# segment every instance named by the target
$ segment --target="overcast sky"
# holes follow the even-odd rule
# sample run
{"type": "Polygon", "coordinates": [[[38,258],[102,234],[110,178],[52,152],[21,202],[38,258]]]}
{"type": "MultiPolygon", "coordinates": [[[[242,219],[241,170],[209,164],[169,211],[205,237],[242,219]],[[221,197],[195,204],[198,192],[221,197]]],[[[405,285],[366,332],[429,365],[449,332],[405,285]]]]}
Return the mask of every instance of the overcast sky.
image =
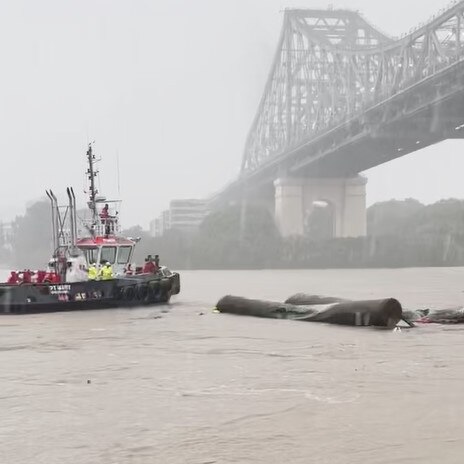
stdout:
{"type": "MultiPolygon", "coordinates": [[[[333,0],[325,2],[299,0],[295,3],[277,0],[1,0],[0,33],[2,65],[0,74],[1,122],[0,150],[1,154],[0,219],[7,220],[24,211],[25,203],[42,198],[45,188],[52,188],[64,197],[64,186],[72,184],[80,195],[84,185],[85,154],[87,142],[95,140],[96,152],[103,157],[101,187],[110,197],[118,194],[116,159],[119,154],[121,195],[124,200],[122,215],[125,226],[139,223],[145,226],[174,198],[203,197],[217,190],[238,174],[245,138],[260,99],[275,50],[282,21],[282,10],[287,7],[346,7],[360,10],[370,22],[391,35],[398,35],[430,17],[448,4],[448,0],[333,0]]],[[[452,141],[429,148],[369,171],[368,203],[393,198],[415,197],[424,202],[432,202],[444,197],[464,197],[464,142],[452,141]]]]}

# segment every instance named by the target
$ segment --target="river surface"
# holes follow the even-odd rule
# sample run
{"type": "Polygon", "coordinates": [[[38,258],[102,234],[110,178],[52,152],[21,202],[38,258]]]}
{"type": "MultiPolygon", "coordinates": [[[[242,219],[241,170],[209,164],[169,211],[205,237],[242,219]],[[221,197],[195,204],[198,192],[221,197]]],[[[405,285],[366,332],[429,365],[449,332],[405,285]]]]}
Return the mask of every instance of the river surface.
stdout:
{"type": "Polygon", "coordinates": [[[203,272],[182,272],[182,293],[168,305],[149,309],[127,309],[0,317],[0,464],[251,464],[384,464],[399,463],[462,464],[464,457],[464,326],[427,326],[411,330],[396,331],[367,328],[350,328],[291,321],[258,319],[212,313],[216,301],[225,294],[280,300],[300,291],[351,298],[397,297],[408,308],[464,305],[464,268],[443,269],[203,272]]]}

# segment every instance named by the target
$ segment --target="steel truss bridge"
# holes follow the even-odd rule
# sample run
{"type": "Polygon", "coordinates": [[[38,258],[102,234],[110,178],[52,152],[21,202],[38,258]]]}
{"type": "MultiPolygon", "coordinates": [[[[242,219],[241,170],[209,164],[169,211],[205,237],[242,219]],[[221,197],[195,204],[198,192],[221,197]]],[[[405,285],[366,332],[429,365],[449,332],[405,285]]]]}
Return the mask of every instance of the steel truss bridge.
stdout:
{"type": "Polygon", "coordinates": [[[223,191],[231,193],[239,187],[268,183],[281,176],[332,177],[347,177],[445,139],[464,138],[464,0],[454,2],[425,24],[397,39],[392,39],[368,23],[359,13],[346,10],[286,10],[277,50],[261,101],[247,138],[239,179],[223,191]]]}

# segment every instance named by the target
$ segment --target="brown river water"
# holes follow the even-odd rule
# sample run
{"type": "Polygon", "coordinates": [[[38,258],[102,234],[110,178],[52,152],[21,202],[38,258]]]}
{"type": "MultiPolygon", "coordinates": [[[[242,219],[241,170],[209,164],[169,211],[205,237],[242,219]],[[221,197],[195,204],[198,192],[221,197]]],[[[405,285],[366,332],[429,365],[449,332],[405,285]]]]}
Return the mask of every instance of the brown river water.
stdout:
{"type": "Polygon", "coordinates": [[[417,463],[462,464],[464,457],[464,326],[428,326],[402,331],[331,326],[313,323],[250,318],[212,313],[216,300],[226,294],[281,300],[299,291],[352,298],[396,297],[408,308],[464,305],[464,268],[448,269],[182,272],[182,293],[168,305],[160,307],[0,317],[0,464],[248,464],[368,464],[417,463]]]}

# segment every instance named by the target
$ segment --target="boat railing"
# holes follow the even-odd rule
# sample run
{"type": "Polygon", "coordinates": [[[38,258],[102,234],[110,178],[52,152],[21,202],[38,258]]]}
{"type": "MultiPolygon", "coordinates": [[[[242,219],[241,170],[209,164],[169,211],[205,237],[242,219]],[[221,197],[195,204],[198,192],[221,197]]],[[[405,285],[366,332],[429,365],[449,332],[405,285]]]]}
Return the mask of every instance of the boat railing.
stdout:
{"type": "Polygon", "coordinates": [[[64,229],[62,228],[58,236],[58,247],[60,248],[64,248],[72,246],[73,241],[72,240],[72,234],[70,230],[68,229],[64,229]]]}
{"type": "Polygon", "coordinates": [[[83,221],[85,228],[89,231],[94,235],[99,236],[104,236],[120,234],[121,232],[121,228],[117,219],[118,218],[114,218],[110,217],[108,218],[100,219],[96,224],[93,220],[83,221]]]}

